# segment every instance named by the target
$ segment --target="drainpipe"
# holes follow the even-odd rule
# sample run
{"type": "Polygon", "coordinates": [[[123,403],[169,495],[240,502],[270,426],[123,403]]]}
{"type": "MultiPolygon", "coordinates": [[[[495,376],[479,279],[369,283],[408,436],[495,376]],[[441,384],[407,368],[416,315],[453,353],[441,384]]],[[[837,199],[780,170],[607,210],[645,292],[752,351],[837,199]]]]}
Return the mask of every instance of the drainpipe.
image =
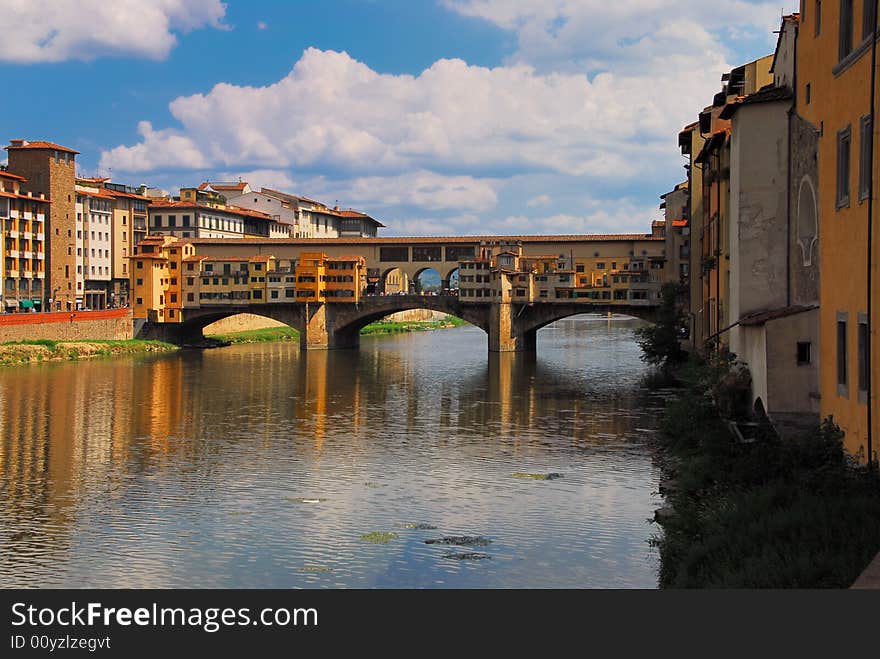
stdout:
{"type": "Polygon", "coordinates": [[[873,279],[872,275],[873,261],[873,202],[875,194],[874,183],[874,152],[877,146],[873,137],[876,127],[876,91],[877,51],[878,29],[878,9],[880,9],[880,0],[874,0],[874,26],[872,42],[872,53],[870,97],[870,129],[871,151],[868,155],[868,178],[869,184],[867,206],[868,231],[867,248],[867,321],[866,372],[867,418],[867,451],[869,468],[873,466],[873,454],[872,371],[872,352],[873,348],[872,331],[872,301],[873,279]]]}

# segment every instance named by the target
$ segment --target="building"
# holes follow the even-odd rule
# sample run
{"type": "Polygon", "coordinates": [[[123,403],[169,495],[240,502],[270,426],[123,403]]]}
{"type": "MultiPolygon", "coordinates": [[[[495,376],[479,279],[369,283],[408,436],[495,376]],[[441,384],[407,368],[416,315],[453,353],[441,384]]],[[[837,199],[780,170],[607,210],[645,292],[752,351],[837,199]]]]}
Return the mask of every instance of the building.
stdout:
{"type": "Polygon", "coordinates": [[[279,259],[272,255],[233,256],[227,255],[200,255],[192,242],[171,236],[151,235],[137,246],[135,255],[131,257],[133,310],[134,318],[166,323],[180,323],[185,321],[188,309],[299,302],[356,303],[360,301],[366,287],[365,259],[360,256],[345,256],[329,257],[321,252],[301,254],[298,259],[279,259]]]}
{"type": "Polygon", "coordinates": [[[129,186],[105,181],[103,191],[113,197],[112,240],[111,254],[112,280],[110,295],[110,305],[116,307],[130,306],[129,290],[130,284],[129,258],[134,252],[134,246],[147,237],[148,216],[147,209],[150,200],[140,192],[143,191],[129,186]]]}
{"type": "Polygon", "coordinates": [[[687,181],[677,184],[673,190],[661,196],[661,208],[664,212],[664,231],[666,242],[666,281],[677,282],[684,287],[689,286],[690,262],[689,186],[687,181]]]}
{"type": "Polygon", "coordinates": [[[113,246],[113,209],[115,198],[100,187],[104,180],[78,179],[76,187],[76,254],[76,309],[89,309],[98,310],[107,308],[113,300],[112,280],[113,276],[111,251],[113,246]]]}
{"type": "Polygon", "coordinates": [[[251,189],[248,183],[239,181],[238,183],[203,183],[199,189],[213,191],[224,196],[229,204],[268,214],[277,221],[287,226],[290,238],[376,237],[378,229],[385,226],[367,214],[352,210],[341,210],[337,207],[332,209],[321,203],[308,198],[290,194],[264,187],[258,192],[251,189]]]}
{"type": "Polygon", "coordinates": [[[46,223],[50,205],[49,201],[43,194],[23,193],[22,186],[27,180],[20,176],[0,170],[0,256],[0,280],[2,284],[0,291],[0,312],[43,310],[46,299],[45,277],[46,239],[46,223]]]}
{"type": "Polygon", "coordinates": [[[277,219],[265,213],[228,205],[224,196],[209,189],[182,188],[180,192],[180,200],[159,199],[151,201],[148,210],[148,232],[187,238],[289,238],[289,229],[277,219]]]}
{"type": "Polygon", "coordinates": [[[47,247],[45,265],[46,282],[43,291],[46,301],[51,300],[51,308],[58,310],[71,310],[76,308],[76,278],[75,233],[76,229],[75,210],[75,158],[78,152],[72,149],[49,142],[13,139],[7,147],[9,172],[24,177],[20,189],[25,194],[43,195],[51,201],[45,226],[46,243],[47,247]]]}
{"type": "Polygon", "coordinates": [[[878,184],[878,133],[876,117],[879,87],[876,83],[878,21],[875,0],[844,0],[821,3],[805,0],[801,7],[795,62],[795,108],[798,117],[808,123],[817,143],[817,177],[792,181],[796,188],[796,233],[803,248],[804,258],[817,257],[821,267],[820,307],[819,311],[820,411],[822,417],[831,416],[845,433],[845,444],[851,452],[876,461],[878,428],[876,385],[880,380],[877,333],[872,320],[878,312],[878,242],[875,207],[878,184]]]}
{"type": "Polygon", "coordinates": [[[756,409],[766,414],[782,432],[815,426],[819,419],[819,260],[814,253],[815,229],[802,228],[803,237],[798,238],[791,187],[809,189],[815,179],[815,141],[793,112],[794,48],[799,16],[784,16],[772,65],[773,82],[754,93],[738,97],[723,109],[720,117],[731,122],[730,157],[729,264],[728,302],[730,315],[729,350],[748,365],[752,381],[752,402],[756,409]]]}

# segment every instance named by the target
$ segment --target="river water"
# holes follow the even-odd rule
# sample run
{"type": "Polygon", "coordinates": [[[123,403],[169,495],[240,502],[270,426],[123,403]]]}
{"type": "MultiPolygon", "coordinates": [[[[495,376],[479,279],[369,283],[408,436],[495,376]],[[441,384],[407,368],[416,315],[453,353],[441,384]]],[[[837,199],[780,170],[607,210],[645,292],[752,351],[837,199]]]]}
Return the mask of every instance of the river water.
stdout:
{"type": "Polygon", "coordinates": [[[0,371],[0,584],[4,587],[401,587],[563,587],[656,587],[658,558],[649,541],[658,528],[648,521],[661,503],[649,443],[663,399],[638,387],[644,369],[632,331],[641,321],[580,316],[539,331],[537,355],[487,355],[485,334],[472,327],[385,337],[364,337],[360,350],[300,353],[295,343],[248,345],[201,352],[10,368],[0,371]],[[479,537],[480,544],[463,546],[424,542],[454,536],[479,537]],[[384,545],[361,539],[370,533],[395,533],[384,545]],[[540,481],[521,475],[558,473],[563,477],[540,481]]]}

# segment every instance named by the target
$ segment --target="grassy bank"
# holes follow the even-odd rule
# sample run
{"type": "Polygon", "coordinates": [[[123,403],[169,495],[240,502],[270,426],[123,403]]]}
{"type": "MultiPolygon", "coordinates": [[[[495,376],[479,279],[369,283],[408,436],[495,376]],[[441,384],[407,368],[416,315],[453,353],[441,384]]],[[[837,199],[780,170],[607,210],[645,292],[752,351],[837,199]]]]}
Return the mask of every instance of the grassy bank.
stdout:
{"type": "Polygon", "coordinates": [[[682,370],[680,395],[668,406],[662,426],[659,456],[665,473],[663,488],[668,506],[658,518],[664,533],[652,542],[660,549],[660,587],[791,588],[849,587],[880,549],[880,482],[844,452],[841,433],[830,421],[798,438],[781,440],[767,427],[760,428],[753,444],[734,440],[714,401],[722,402],[725,370],[691,363],[682,370]]]}
{"type": "Polygon", "coordinates": [[[50,361],[67,361],[126,354],[134,354],[172,351],[178,349],[171,344],[155,341],[129,340],[100,340],[68,341],[35,340],[0,344],[0,366],[14,365],[50,361]]]}
{"type": "MultiPolygon", "coordinates": [[[[361,335],[383,335],[451,328],[466,324],[466,322],[457,318],[451,317],[442,321],[420,321],[404,322],[382,321],[370,324],[361,330],[361,335]]],[[[299,339],[299,334],[295,329],[288,327],[277,327],[231,333],[213,334],[209,337],[222,341],[229,341],[233,343],[251,343],[285,341],[295,341],[299,339]]]]}

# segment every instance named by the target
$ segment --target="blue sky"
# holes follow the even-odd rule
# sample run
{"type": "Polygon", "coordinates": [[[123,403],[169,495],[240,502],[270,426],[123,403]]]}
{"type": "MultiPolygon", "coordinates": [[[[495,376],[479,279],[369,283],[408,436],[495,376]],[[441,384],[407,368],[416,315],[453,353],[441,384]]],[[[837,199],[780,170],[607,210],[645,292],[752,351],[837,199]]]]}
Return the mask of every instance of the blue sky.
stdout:
{"type": "Polygon", "coordinates": [[[797,9],[794,2],[672,0],[480,0],[324,0],[320,2],[186,0],[0,0],[8,35],[0,45],[0,72],[10,93],[3,109],[4,138],[48,139],[78,149],[82,175],[111,174],[115,181],[174,189],[202,181],[239,178],[369,212],[388,225],[387,235],[420,234],[642,232],[659,216],[657,197],[684,177],[675,133],[711,100],[726,69],[773,51],[781,11],[797,9]]]}

